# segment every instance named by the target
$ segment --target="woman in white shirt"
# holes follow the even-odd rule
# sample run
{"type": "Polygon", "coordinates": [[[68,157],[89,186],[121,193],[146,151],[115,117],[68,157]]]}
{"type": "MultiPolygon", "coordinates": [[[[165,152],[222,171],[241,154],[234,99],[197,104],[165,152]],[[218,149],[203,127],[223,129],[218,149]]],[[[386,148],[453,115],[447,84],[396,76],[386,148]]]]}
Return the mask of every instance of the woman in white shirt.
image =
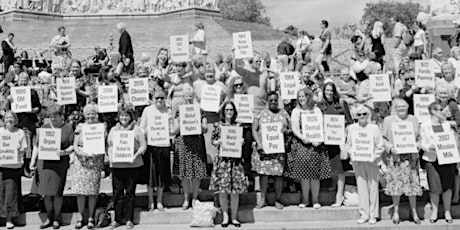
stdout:
{"type": "Polygon", "coordinates": [[[418,55],[419,58],[426,59],[427,50],[426,49],[426,42],[427,44],[424,26],[422,23],[418,22],[417,21],[414,25],[415,30],[416,32],[414,36],[414,44],[415,51],[418,55]]]}
{"type": "Polygon", "coordinates": [[[308,60],[306,59],[310,59],[310,50],[309,48],[312,43],[309,37],[307,32],[303,30],[299,30],[298,33],[298,39],[295,44],[295,52],[294,52],[297,62],[307,62],[308,64],[308,60]]]}

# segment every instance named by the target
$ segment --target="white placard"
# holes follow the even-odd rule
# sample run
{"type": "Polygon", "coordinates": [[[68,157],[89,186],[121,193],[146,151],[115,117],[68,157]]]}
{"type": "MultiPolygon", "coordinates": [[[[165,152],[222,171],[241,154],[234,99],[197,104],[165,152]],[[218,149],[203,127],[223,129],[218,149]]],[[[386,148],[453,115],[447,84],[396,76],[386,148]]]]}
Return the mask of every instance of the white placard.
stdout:
{"type": "Polygon", "coordinates": [[[395,123],[392,123],[391,125],[393,137],[393,146],[398,154],[414,153],[418,153],[414,128],[412,122],[399,122],[395,123]]]}
{"type": "Polygon", "coordinates": [[[139,106],[148,105],[149,103],[149,92],[148,85],[149,87],[148,78],[132,78],[134,79],[129,79],[128,89],[129,101],[135,106],[139,106]]]}
{"type": "Polygon", "coordinates": [[[324,133],[325,135],[324,140],[324,144],[329,145],[340,145],[345,144],[345,116],[343,115],[331,115],[325,114],[324,117],[324,133]]]}
{"type": "Polygon", "coordinates": [[[307,113],[303,113],[301,114],[302,122],[301,126],[303,135],[304,136],[311,142],[324,142],[324,138],[323,119],[323,115],[321,114],[315,113],[311,114],[307,113]]]}
{"type": "Polygon", "coordinates": [[[203,85],[201,99],[200,104],[201,108],[205,111],[212,112],[219,112],[221,93],[221,88],[218,86],[207,85],[203,85]]]}
{"type": "Polygon", "coordinates": [[[392,100],[391,93],[391,88],[390,84],[389,75],[387,74],[372,74],[369,76],[371,93],[373,96],[373,101],[376,102],[383,102],[390,101],[392,100]]]}
{"type": "Polygon", "coordinates": [[[189,59],[190,55],[189,44],[189,39],[188,35],[178,35],[174,36],[170,36],[171,61],[176,62],[185,62],[189,59]]]}
{"type": "Polygon", "coordinates": [[[31,94],[31,90],[30,86],[23,86],[19,87],[11,87],[11,95],[13,100],[11,106],[11,110],[16,113],[31,112],[32,110],[31,94]]]}
{"type": "Polygon", "coordinates": [[[455,84],[457,88],[460,88],[460,61],[455,61],[453,64],[455,68],[456,72],[455,70],[455,84]]]}
{"type": "Polygon", "coordinates": [[[364,130],[355,130],[353,131],[351,136],[352,140],[352,147],[353,161],[357,161],[372,162],[374,159],[374,141],[373,134],[372,130],[366,129],[364,130]]]}
{"type": "Polygon", "coordinates": [[[439,165],[458,163],[460,162],[460,158],[459,153],[457,146],[457,142],[455,138],[455,135],[450,131],[451,132],[434,133],[436,154],[439,165]]]}
{"type": "Polygon", "coordinates": [[[64,78],[57,78],[56,80],[57,96],[57,103],[60,105],[64,105],[75,104],[77,103],[76,88],[76,84],[75,77],[68,77],[64,78]]]}
{"type": "Polygon", "coordinates": [[[0,132],[0,163],[1,165],[8,164],[19,164],[20,162],[19,158],[18,157],[18,151],[19,143],[17,139],[17,135],[13,135],[9,132],[3,131],[4,132],[0,132]]]}
{"type": "Polygon", "coordinates": [[[253,123],[254,117],[253,111],[254,107],[254,97],[253,95],[243,94],[235,94],[234,97],[234,101],[237,111],[237,116],[236,121],[240,123],[253,123]]]}
{"type": "Polygon", "coordinates": [[[61,146],[61,129],[51,128],[39,128],[38,131],[39,136],[38,145],[38,159],[43,160],[60,160],[60,156],[59,153],[61,146]]]}
{"type": "Polygon", "coordinates": [[[180,130],[180,134],[181,136],[192,135],[198,135],[202,133],[201,122],[201,114],[200,109],[198,104],[192,104],[188,105],[183,105],[179,106],[179,112],[180,130]]]}
{"type": "Polygon", "coordinates": [[[220,147],[219,155],[220,157],[241,158],[242,154],[242,139],[243,129],[242,127],[226,126],[221,126],[221,141],[222,143],[220,147]]]}
{"type": "Polygon", "coordinates": [[[96,124],[88,124],[82,125],[83,148],[83,151],[88,154],[92,154],[96,155],[101,154],[105,154],[105,128],[104,124],[100,123],[96,124]]]}
{"type": "Polygon", "coordinates": [[[431,94],[415,94],[413,95],[414,107],[414,114],[417,118],[420,124],[430,119],[430,115],[428,110],[428,106],[435,101],[435,95],[431,94]]]}
{"type": "Polygon", "coordinates": [[[297,97],[297,93],[299,89],[300,82],[299,77],[299,72],[284,72],[279,74],[280,80],[280,84],[281,96],[283,100],[287,100],[296,99],[297,97]]]}
{"type": "Polygon", "coordinates": [[[151,116],[148,120],[147,128],[148,130],[148,145],[153,146],[169,146],[170,144],[169,133],[169,114],[167,113],[158,113],[160,114],[155,114],[151,116]]]}
{"type": "Polygon", "coordinates": [[[415,60],[415,84],[419,87],[424,87],[426,86],[434,88],[435,84],[435,79],[434,70],[432,69],[433,65],[431,63],[430,65],[430,60],[415,60]]]}
{"type": "Polygon", "coordinates": [[[118,90],[117,86],[99,86],[98,89],[98,112],[100,113],[117,112],[118,110],[118,90]]]}
{"type": "Polygon", "coordinates": [[[284,140],[284,136],[281,130],[283,126],[281,122],[276,122],[274,123],[266,123],[260,124],[261,128],[262,138],[262,143],[265,154],[282,153],[286,152],[285,151],[284,140]]]}
{"type": "Polygon", "coordinates": [[[134,133],[133,129],[128,131],[114,131],[112,136],[113,140],[112,151],[112,162],[115,163],[121,163],[125,162],[129,163],[134,161],[134,133]]]}
{"type": "Polygon", "coordinates": [[[233,46],[235,49],[234,54],[235,52],[235,57],[236,59],[245,58],[249,58],[253,57],[253,49],[252,42],[251,31],[245,31],[247,32],[243,32],[233,33],[233,46]]]}

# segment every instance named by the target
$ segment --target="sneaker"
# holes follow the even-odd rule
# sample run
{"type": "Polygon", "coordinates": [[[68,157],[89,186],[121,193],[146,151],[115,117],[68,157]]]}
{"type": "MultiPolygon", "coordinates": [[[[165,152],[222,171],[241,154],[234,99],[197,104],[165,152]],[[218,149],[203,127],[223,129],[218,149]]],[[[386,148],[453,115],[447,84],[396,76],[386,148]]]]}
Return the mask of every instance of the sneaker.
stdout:
{"type": "Polygon", "coordinates": [[[300,209],[301,208],[302,209],[307,207],[307,204],[304,204],[302,203],[298,205],[300,209]]]}
{"type": "Polygon", "coordinates": [[[279,202],[275,202],[275,208],[278,209],[283,209],[284,207],[284,205],[283,204],[279,202]]]}
{"type": "Polygon", "coordinates": [[[321,205],[319,203],[315,203],[313,206],[313,208],[317,209],[321,208],[321,205]]]}
{"type": "Polygon", "coordinates": [[[358,225],[359,224],[363,224],[369,221],[370,220],[365,218],[361,218],[357,220],[358,225]]]}
{"type": "Polygon", "coordinates": [[[369,220],[369,224],[373,225],[377,223],[377,219],[376,218],[372,218],[369,220]]]}
{"type": "Polygon", "coordinates": [[[6,224],[6,228],[8,229],[12,229],[16,226],[11,222],[13,221],[7,221],[6,224]]]}

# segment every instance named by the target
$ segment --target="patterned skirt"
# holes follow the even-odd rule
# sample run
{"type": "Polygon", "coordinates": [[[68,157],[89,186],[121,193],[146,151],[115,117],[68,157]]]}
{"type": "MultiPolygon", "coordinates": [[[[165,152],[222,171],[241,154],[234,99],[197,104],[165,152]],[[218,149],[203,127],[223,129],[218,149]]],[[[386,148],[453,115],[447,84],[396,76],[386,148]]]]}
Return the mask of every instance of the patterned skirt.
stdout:
{"type": "Polygon", "coordinates": [[[99,194],[101,178],[101,173],[104,167],[104,155],[98,155],[94,157],[76,156],[74,166],[74,173],[72,182],[72,186],[71,190],[78,195],[97,195],[99,194]]]}
{"type": "Polygon", "coordinates": [[[410,196],[421,196],[423,192],[420,185],[419,168],[418,163],[418,159],[413,156],[416,154],[408,154],[392,155],[389,160],[388,165],[389,172],[385,176],[387,184],[385,190],[385,194],[389,196],[399,196],[403,195],[410,196]]]}
{"type": "Polygon", "coordinates": [[[284,171],[285,159],[284,153],[274,154],[268,154],[260,155],[258,151],[255,148],[252,157],[252,169],[257,172],[257,173],[262,175],[277,176],[283,176],[284,171]]]}
{"type": "Polygon", "coordinates": [[[287,161],[285,169],[285,176],[292,179],[301,180],[321,180],[326,179],[331,177],[331,168],[328,155],[325,150],[324,146],[315,147],[311,144],[304,144],[297,138],[292,138],[291,147],[292,145],[291,151],[287,153],[287,161]]]}
{"type": "Polygon", "coordinates": [[[246,175],[245,177],[244,167],[240,159],[233,159],[217,157],[214,162],[212,176],[211,174],[210,188],[208,189],[221,193],[243,193],[247,192],[247,185],[248,183],[246,175]]]}
{"type": "Polygon", "coordinates": [[[181,177],[197,179],[202,179],[206,177],[206,153],[203,135],[192,135],[188,136],[177,136],[175,140],[175,147],[173,165],[173,174],[181,177]]]}

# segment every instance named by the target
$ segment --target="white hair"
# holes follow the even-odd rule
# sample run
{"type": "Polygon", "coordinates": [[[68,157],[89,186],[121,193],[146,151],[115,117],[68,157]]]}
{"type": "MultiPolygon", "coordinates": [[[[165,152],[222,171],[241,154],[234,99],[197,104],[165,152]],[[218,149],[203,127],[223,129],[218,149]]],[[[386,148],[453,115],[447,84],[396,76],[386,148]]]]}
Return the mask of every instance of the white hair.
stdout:
{"type": "Polygon", "coordinates": [[[126,25],[123,23],[118,23],[116,27],[117,27],[117,29],[121,30],[122,28],[123,30],[126,29],[126,25]]]}

